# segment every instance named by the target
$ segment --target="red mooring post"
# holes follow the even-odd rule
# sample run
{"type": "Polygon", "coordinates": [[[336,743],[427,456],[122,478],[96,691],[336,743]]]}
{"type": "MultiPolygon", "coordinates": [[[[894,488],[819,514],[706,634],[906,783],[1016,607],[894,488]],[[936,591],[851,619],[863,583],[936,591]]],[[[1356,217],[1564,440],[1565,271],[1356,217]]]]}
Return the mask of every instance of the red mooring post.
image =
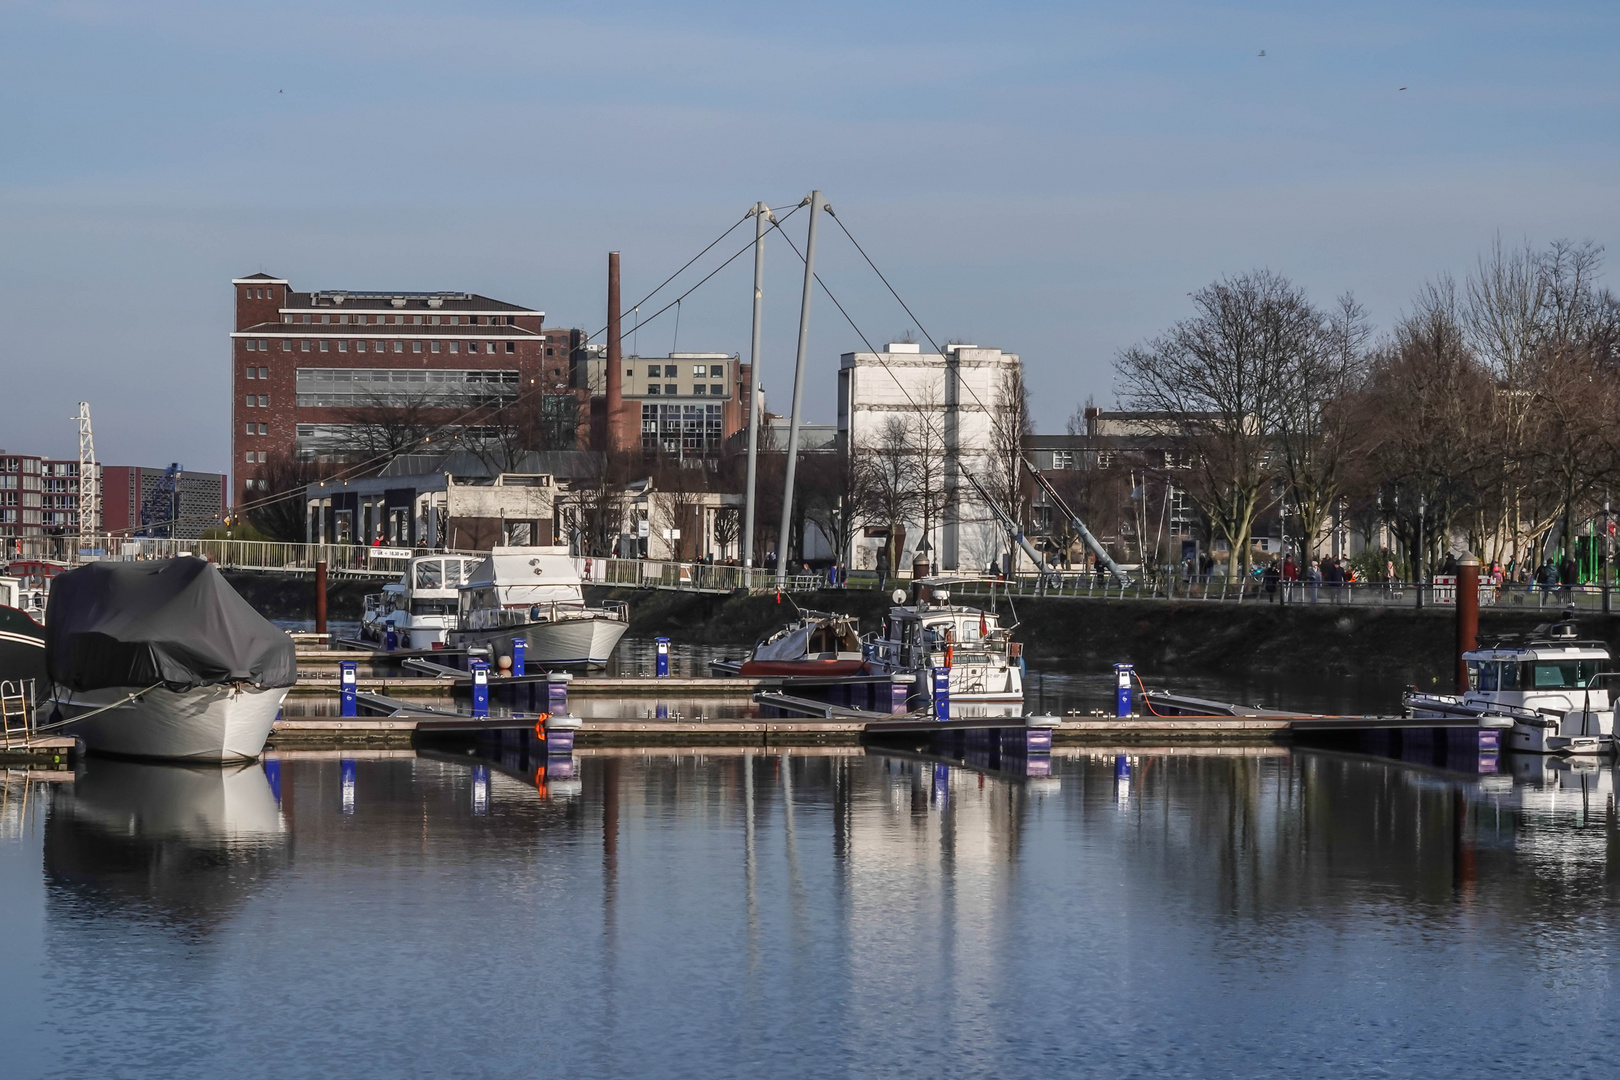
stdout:
{"type": "Polygon", "coordinates": [[[315,577],[315,633],[324,635],[327,631],[327,562],[322,560],[316,562],[315,577]]]}
{"type": "Polygon", "coordinates": [[[1460,694],[1468,690],[1468,672],[1464,654],[1476,648],[1478,635],[1479,577],[1479,562],[1471,553],[1459,560],[1456,587],[1456,621],[1457,625],[1456,668],[1456,692],[1460,694]]]}

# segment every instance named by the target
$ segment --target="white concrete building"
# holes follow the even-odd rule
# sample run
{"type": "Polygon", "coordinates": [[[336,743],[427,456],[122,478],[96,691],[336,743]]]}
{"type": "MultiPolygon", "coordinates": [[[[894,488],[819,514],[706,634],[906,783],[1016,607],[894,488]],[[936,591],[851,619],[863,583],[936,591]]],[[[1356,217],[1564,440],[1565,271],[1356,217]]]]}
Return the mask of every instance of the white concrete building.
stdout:
{"type": "MultiPolygon", "coordinates": [[[[966,344],[946,346],[944,354],[923,352],[917,343],[888,343],[883,353],[855,352],[842,355],[838,387],[838,426],[840,438],[857,454],[878,444],[890,419],[899,419],[912,434],[912,450],[930,457],[929,473],[937,478],[943,494],[941,510],[926,529],[921,521],[907,521],[900,566],[909,566],[925,532],[930,545],[930,563],[942,571],[983,571],[995,559],[1004,558],[1009,542],[1005,531],[962,474],[967,471],[982,479],[991,473],[992,433],[1008,377],[1021,373],[1020,356],[966,344]]],[[[874,568],[882,538],[857,537],[850,565],[855,569],[874,568]]]]}

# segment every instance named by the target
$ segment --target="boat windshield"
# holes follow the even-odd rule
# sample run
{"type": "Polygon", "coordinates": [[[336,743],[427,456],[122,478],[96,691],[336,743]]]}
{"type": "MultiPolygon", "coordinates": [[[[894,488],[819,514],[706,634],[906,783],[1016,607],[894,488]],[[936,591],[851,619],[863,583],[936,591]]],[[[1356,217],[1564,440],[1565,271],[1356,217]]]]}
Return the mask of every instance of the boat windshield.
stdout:
{"type": "Polygon", "coordinates": [[[434,559],[420,561],[416,566],[414,588],[419,590],[440,589],[445,587],[444,578],[444,560],[434,559]]]}
{"type": "Polygon", "coordinates": [[[1594,676],[1606,672],[1609,666],[1607,661],[1599,659],[1581,659],[1552,661],[1540,660],[1522,665],[1525,670],[1520,673],[1522,689],[1585,689],[1594,676]]]}

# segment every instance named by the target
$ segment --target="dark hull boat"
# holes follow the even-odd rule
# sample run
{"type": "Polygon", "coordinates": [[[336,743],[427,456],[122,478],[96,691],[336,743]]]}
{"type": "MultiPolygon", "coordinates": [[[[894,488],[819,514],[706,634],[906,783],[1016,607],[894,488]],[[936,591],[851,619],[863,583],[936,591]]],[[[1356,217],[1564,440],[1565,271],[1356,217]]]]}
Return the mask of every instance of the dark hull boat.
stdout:
{"type": "Polygon", "coordinates": [[[37,693],[43,694],[48,686],[46,671],[44,628],[24,612],[12,607],[0,606],[0,682],[18,683],[33,680],[37,693]]]}

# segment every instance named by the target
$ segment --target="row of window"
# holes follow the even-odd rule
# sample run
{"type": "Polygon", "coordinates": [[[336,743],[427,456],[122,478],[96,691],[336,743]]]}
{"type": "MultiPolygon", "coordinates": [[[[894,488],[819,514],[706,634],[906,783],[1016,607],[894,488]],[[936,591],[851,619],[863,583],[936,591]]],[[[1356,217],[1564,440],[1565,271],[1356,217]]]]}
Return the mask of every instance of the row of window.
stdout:
{"type": "Polygon", "coordinates": [[[5,457],[0,459],[0,472],[9,473],[16,473],[37,474],[40,470],[40,461],[36,458],[5,457]]]}
{"type": "Polygon", "coordinates": [[[261,464],[266,462],[266,452],[262,451],[246,451],[245,456],[245,461],[250,464],[258,463],[261,464]]]}
{"type": "MultiPolygon", "coordinates": [[[[679,377],[679,364],[670,364],[662,365],[652,364],[647,366],[647,375],[651,378],[674,378],[679,377]]],[[[692,373],[695,378],[720,378],[724,376],[724,365],[717,364],[713,365],[695,364],[692,369],[692,373]]],[[[626,368],[626,376],[633,376],[633,368],[626,368]]]]}
{"type": "Polygon", "coordinates": [[[253,367],[251,366],[245,369],[245,377],[250,380],[259,379],[269,379],[269,367],[253,367]]]}
{"type": "Polygon", "coordinates": [[[305,407],[387,406],[452,407],[517,396],[520,374],[514,370],[448,369],[336,369],[307,368],[297,371],[297,406],[305,407]]]}
{"type": "MultiPolygon", "coordinates": [[[[691,392],[692,396],[704,396],[725,397],[725,388],[723,384],[699,384],[693,386],[691,392]]],[[[662,389],[662,396],[677,396],[679,392],[678,384],[663,384],[662,389]]],[[[661,392],[660,384],[649,384],[646,390],[648,396],[660,396],[661,392]]]]}
{"type": "Polygon", "coordinates": [[[269,395],[245,395],[245,406],[250,408],[255,407],[269,407],[270,401],[269,395]]]}
{"type": "Polygon", "coordinates": [[[24,490],[40,490],[41,482],[39,478],[31,473],[19,475],[14,473],[12,474],[0,474],[0,490],[16,490],[20,488],[24,490]]]}
{"type": "MultiPolygon", "coordinates": [[[[497,326],[513,325],[508,316],[436,315],[425,316],[418,314],[409,316],[409,325],[474,325],[497,326]]],[[[318,324],[329,325],[350,325],[406,325],[406,316],[398,314],[337,314],[335,321],[330,313],[321,313],[318,324]]],[[[314,324],[313,313],[303,313],[301,319],[292,313],[284,313],[283,322],[287,324],[314,324]]]]}
{"type": "Polygon", "coordinates": [[[42,506],[42,497],[39,493],[6,491],[0,493],[0,505],[11,506],[38,507],[42,506]]]}
{"type": "Polygon", "coordinates": [[[718,450],[723,440],[722,407],[717,405],[702,405],[642,404],[642,443],[644,451],[678,455],[710,453],[718,450]]]}
{"type": "Polygon", "coordinates": [[[266,423],[247,423],[245,433],[248,435],[269,435],[269,425],[266,423]]]}
{"type": "MultiPolygon", "coordinates": [[[[441,352],[479,354],[479,342],[444,341],[430,338],[424,351],[424,340],[410,340],[410,352],[420,354],[425,351],[436,354],[441,352]]],[[[341,353],[351,351],[364,354],[368,351],[368,341],[340,339],[336,341],[336,351],[341,353]]],[[[504,344],[504,353],[512,354],[516,352],[516,341],[495,342],[485,342],[484,353],[490,355],[503,351],[500,346],[504,344]]],[[[245,351],[269,351],[269,339],[245,339],[245,351]]],[[[372,340],[369,344],[371,352],[380,354],[388,351],[388,342],[372,340]]],[[[332,342],[328,339],[318,339],[316,351],[329,353],[332,342]]],[[[299,340],[299,352],[312,352],[312,340],[299,340]]],[[[393,340],[392,348],[393,353],[404,353],[405,341],[393,340]]],[[[292,339],[281,339],[281,351],[292,352],[292,339]]]]}

